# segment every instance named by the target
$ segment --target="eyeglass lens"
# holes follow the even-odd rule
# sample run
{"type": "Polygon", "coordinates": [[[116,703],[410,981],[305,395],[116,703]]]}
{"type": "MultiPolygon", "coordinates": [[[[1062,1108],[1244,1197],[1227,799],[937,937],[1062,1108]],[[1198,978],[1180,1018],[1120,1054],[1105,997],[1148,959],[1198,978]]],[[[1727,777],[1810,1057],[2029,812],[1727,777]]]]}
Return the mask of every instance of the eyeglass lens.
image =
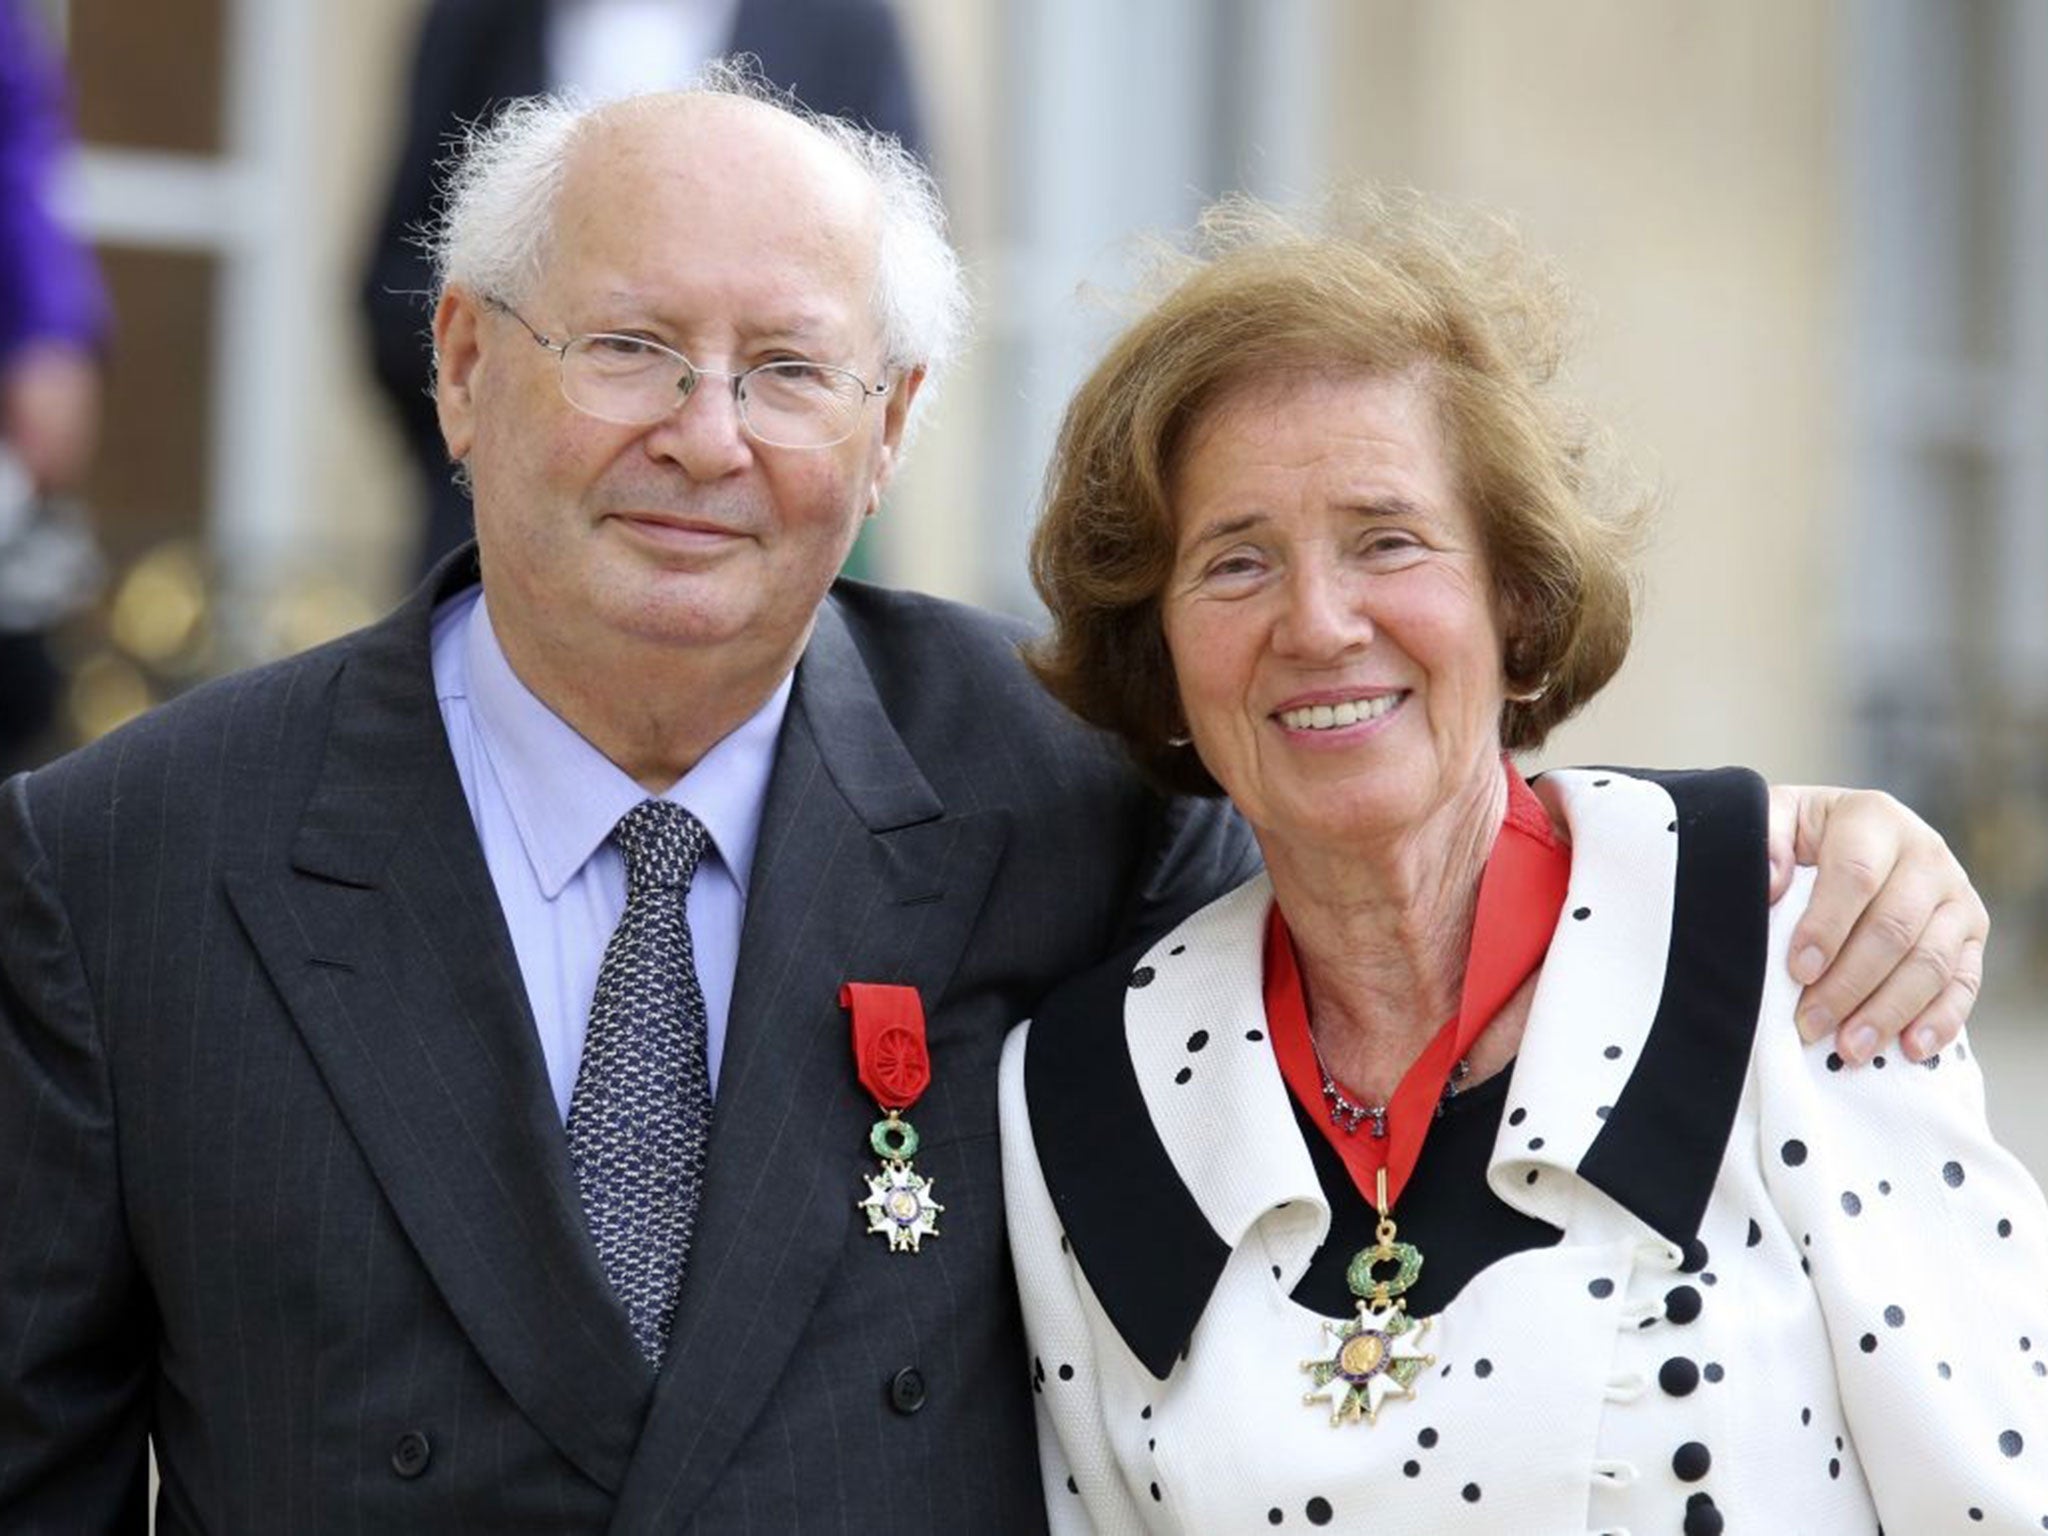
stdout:
{"type": "MultiPolygon", "coordinates": [[[[648,425],[675,410],[706,380],[727,383],[729,375],[691,368],[685,359],[668,349],[628,337],[589,335],[575,338],[562,353],[562,387],[571,404],[594,416],[623,425],[648,425]]],[[[837,367],[793,361],[761,365],[744,373],[737,392],[738,411],[746,431],[766,444],[791,447],[830,446],[845,439],[857,421],[868,390],[857,376],[837,367]]]]}

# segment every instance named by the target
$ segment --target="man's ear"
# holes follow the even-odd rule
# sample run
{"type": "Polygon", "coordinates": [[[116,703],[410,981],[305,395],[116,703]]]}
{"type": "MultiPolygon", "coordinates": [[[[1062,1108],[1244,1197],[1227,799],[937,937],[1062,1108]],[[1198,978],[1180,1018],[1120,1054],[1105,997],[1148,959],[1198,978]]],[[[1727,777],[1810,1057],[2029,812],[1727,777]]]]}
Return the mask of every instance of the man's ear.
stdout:
{"type": "Polygon", "coordinates": [[[926,369],[921,365],[905,371],[885,401],[881,450],[866,512],[871,516],[878,510],[881,496],[894,474],[899,461],[904,432],[914,399],[926,377],[926,369]]]}
{"type": "Polygon", "coordinates": [[[435,390],[437,415],[451,462],[466,459],[475,436],[474,384],[481,355],[481,305],[475,296],[461,287],[451,286],[444,291],[435,311],[432,330],[436,363],[435,390]]]}

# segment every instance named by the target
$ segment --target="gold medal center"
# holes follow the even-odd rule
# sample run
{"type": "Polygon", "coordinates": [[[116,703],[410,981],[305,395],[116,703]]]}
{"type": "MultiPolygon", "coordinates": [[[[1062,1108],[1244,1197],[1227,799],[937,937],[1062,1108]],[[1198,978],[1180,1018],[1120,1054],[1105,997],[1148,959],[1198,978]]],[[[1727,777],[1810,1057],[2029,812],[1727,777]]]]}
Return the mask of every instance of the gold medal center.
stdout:
{"type": "Polygon", "coordinates": [[[1379,1368],[1385,1356],[1386,1346],[1384,1338],[1376,1333],[1359,1333],[1346,1340],[1341,1346],[1338,1357],[1339,1368],[1346,1376],[1356,1378],[1370,1375],[1379,1368]]]}
{"type": "Polygon", "coordinates": [[[921,1205],[917,1195],[909,1190],[899,1189],[891,1192],[887,1203],[890,1214],[899,1222],[906,1223],[913,1221],[920,1215],[921,1205]]]}

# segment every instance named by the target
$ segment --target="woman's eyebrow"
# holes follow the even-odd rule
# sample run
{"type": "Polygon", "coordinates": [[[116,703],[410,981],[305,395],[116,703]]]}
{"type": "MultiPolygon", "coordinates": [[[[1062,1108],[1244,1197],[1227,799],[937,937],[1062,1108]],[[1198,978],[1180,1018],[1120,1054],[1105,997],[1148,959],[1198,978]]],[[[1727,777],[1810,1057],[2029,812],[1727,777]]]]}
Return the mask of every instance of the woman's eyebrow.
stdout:
{"type": "Polygon", "coordinates": [[[1203,526],[1188,539],[1187,547],[1195,548],[1240,534],[1266,521],[1266,514],[1254,512],[1234,515],[1217,519],[1203,526]]]}

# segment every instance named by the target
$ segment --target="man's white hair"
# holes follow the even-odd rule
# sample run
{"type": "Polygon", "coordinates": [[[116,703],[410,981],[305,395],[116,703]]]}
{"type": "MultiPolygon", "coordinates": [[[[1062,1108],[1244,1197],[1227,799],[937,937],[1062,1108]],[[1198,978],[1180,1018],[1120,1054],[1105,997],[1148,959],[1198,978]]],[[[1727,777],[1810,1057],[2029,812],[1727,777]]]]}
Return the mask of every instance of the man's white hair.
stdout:
{"type": "MultiPolygon", "coordinates": [[[[554,214],[572,150],[594,122],[677,93],[650,93],[594,105],[558,94],[516,100],[488,122],[471,125],[444,171],[442,215],[427,239],[435,270],[437,299],[452,284],[507,303],[520,303],[542,272],[554,232],[554,214]]],[[[743,59],[714,61],[680,94],[737,97],[786,114],[838,146],[871,181],[879,198],[879,227],[875,305],[890,367],[927,369],[922,400],[965,336],[969,307],[960,263],[947,238],[945,209],[930,173],[896,138],[813,112],[765,80],[743,59]]]]}

